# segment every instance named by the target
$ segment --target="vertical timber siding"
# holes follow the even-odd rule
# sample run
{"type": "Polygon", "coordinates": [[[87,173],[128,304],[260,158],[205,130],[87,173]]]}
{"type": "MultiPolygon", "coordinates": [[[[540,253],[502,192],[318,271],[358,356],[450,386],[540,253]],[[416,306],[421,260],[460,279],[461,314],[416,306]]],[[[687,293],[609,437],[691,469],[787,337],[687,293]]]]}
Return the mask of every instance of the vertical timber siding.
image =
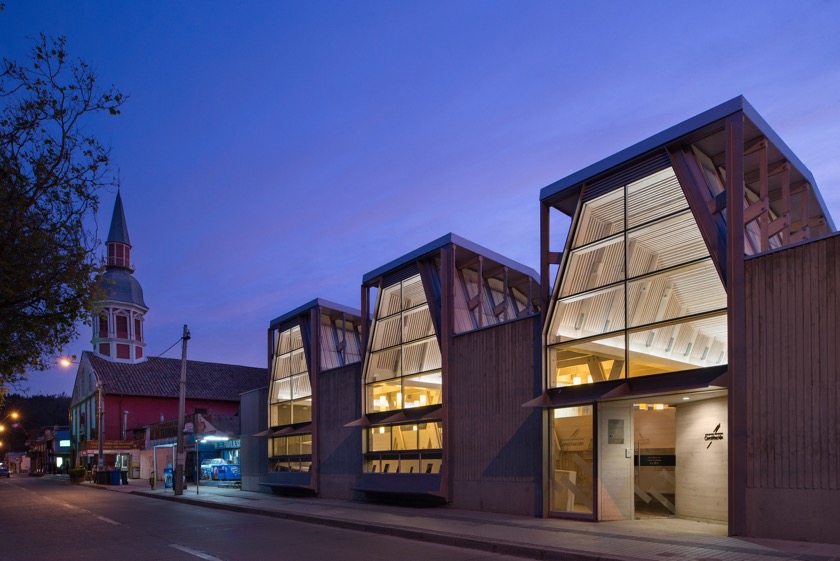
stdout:
{"type": "Polygon", "coordinates": [[[268,401],[268,387],[243,393],[240,397],[240,453],[241,489],[247,491],[268,491],[267,488],[259,486],[260,481],[268,471],[268,436],[253,436],[267,429],[268,401]]]}
{"type": "Polygon", "coordinates": [[[362,465],[362,452],[361,429],[356,427],[348,428],[346,424],[356,420],[361,416],[361,363],[355,363],[347,366],[320,372],[317,377],[318,437],[320,497],[348,499],[352,497],[362,465]]]}
{"type": "Polygon", "coordinates": [[[746,302],[747,308],[746,349],[747,411],[747,535],[840,543],[837,522],[840,518],[840,431],[840,385],[838,381],[838,360],[840,356],[840,300],[837,293],[840,280],[840,235],[829,237],[746,260],[746,302]]]}
{"type": "Polygon", "coordinates": [[[454,337],[447,379],[450,389],[448,408],[451,420],[448,434],[444,434],[445,450],[452,455],[453,483],[452,505],[461,508],[534,516],[541,513],[541,411],[521,406],[540,394],[539,356],[540,326],[538,317],[528,317],[454,337]]]}

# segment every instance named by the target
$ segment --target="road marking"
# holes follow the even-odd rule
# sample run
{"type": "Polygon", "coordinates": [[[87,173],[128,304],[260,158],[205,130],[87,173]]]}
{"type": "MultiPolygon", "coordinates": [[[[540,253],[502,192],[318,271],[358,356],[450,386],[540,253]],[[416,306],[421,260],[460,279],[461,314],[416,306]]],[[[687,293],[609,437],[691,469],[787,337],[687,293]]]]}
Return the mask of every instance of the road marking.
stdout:
{"type": "Polygon", "coordinates": [[[208,561],[224,561],[214,556],[186,547],[175,544],[170,544],[170,547],[180,550],[184,552],[208,561]]]}
{"type": "Polygon", "coordinates": [[[121,523],[105,517],[97,515],[96,518],[105,522],[107,522],[114,525],[121,525],[121,523]]]}

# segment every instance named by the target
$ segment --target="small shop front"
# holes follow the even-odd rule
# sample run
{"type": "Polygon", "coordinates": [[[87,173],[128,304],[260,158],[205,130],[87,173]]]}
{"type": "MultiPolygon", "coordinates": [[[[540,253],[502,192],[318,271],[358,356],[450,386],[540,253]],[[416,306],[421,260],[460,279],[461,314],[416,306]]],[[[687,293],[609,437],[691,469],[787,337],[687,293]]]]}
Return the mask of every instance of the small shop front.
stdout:
{"type": "MultiPolygon", "coordinates": [[[[103,460],[102,464],[106,470],[115,470],[125,473],[125,479],[136,479],[140,477],[140,454],[142,442],[131,440],[104,440],[102,444],[103,460]]],[[[90,471],[99,466],[99,444],[97,440],[82,441],[78,454],[76,466],[85,467],[90,471]]]]}
{"type": "Polygon", "coordinates": [[[188,470],[192,469],[194,474],[197,470],[202,485],[239,485],[241,480],[240,455],[241,442],[239,438],[229,437],[207,436],[199,438],[195,445],[192,466],[187,466],[188,470]]]}

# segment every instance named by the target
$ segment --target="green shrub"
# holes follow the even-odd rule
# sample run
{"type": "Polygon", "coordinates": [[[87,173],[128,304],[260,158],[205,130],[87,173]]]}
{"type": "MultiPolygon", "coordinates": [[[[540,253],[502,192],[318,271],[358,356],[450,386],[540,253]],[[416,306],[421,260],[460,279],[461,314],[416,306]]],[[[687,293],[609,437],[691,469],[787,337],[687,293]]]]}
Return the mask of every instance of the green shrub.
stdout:
{"type": "Polygon", "coordinates": [[[86,469],[83,467],[79,467],[71,469],[68,472],[71,477],[84,477],[86,474],[86,469]]]}

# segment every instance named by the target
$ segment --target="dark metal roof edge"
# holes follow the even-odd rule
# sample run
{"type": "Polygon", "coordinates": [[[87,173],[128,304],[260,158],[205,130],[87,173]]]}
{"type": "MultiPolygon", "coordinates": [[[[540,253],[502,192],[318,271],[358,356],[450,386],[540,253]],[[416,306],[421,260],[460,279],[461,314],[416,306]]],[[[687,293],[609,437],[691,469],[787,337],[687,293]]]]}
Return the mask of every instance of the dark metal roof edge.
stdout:
{"type": "Polygon", "coordinates": [[[294,318],[300,315],[304,312],[318,306],[338,312],[343,312],[356,318],[360,318],[361,314],[360,310],[324,299],[316,298],[288,312],[277,317],[270,322],[269,328],[273,328],[294,318]]]}
{"type": "MultiPolygon", "coordinates": [[[[686,120],[584,168],[541,189],[540,194],[540,201],[553,198],[570,188],[574,187],[586,180],[605,172],[621,164],[641,156],[650,151],[661,148],[679,138],[722,119],[747,107],[752,111],[746,114],[753,120],[753,115],[759,115],[749,105],[743,96],[738,96],[686,120]]],[[[763,126],[769,128],[767,124],[759,117],[763,126]]],[[[779,138],[773,133],[774,140],[779,138]]]]}
{"type": "Polygon", "coordinates": [[[489,258],[518,272],[531,277],[539,283],[539,276],[535,270],[464,238],[453,233],[449,233],[377,268],[363,276],[363,286],[390,272],[409,264],[426,255],[451,243],[469,250],[475,253],[489,258]]]}

